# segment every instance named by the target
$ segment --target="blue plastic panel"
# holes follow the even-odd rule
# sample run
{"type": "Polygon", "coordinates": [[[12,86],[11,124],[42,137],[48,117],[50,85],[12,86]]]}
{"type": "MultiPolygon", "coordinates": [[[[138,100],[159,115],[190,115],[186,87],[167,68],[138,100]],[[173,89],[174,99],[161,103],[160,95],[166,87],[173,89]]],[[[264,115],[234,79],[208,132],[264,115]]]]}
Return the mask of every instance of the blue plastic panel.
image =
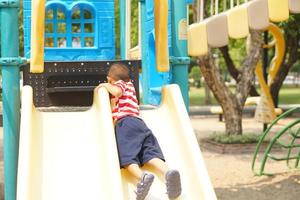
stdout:
{"type": "Polygon", "coordinates": [[[194,0],[186,0],[186,3],[189,4],[193,4],[194,2],[194,0]]]}
{"type": "MultiPolygon", "coordinates": [[[[115,58],[115,27],[114,4],[114,0],[66,1],[49,0],[46,4],[45,35],[45,61],[62,60],[66,61],[79,60],[111,60],[115,58]]],[[[30,30],[31,26],[30,22],[31,18],[31,0],[24,0],[24,45],[25,55],[28,59],[30,56],[30,30]]]]}
{"type": "MultiPolygon", "coordinates": [[[[156,105],[160,104],[161,98],[161,86],[171,83],[171,72],[158,72],[156,69],[155,36],[154,23],[154,8],[153,1],[146,1],[147,13],[146,29],[147,33],[147,44],[142,44],[148,46],[147,66],[142,66],[148,69],[142,69],[147,71],[147,75],[143,74],[143,75],[148,77],[141,77],[147,80],[147,81],[143,81],[144,85],[146,83],[143,87],[143,93],[148,93],[144,97],[148,98],[143,101],[148,104],[156,105]]],[[[169,52],[170,56],[172,55],[171,36],[171,19],[170,21],[171,13],[171,0],[169,0],[169,11],[168,16],[169,20],[168,25],[168,34],[169,52]]]]}

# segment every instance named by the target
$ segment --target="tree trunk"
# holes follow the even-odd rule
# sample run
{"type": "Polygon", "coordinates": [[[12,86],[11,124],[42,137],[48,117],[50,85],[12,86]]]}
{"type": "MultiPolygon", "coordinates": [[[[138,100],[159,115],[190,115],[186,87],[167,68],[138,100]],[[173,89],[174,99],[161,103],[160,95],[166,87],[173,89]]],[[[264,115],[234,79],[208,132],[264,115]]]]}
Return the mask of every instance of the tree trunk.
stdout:
{"type": "Polygon", "coordinates": [[[206,83],[202,84],[204,85],[205,93],[205,98],[204,102],[205,100],[205,105],[211,105],[212,103],[211,97],[211,93],[209,88],[207,84],[206,83]]]}
{"type": "Polygon", "coordinates": [[[243,65],[242,69],[237,78],[237,86],[235,94],[225,85],[225,80],[224,80],[219,68],[216,66],[211,52],[206,56],[200,57],[199,61],[202,74],[207,84],[213,93],[215,97],[221,106],[223,110],[225,120],[226,128],[225,132],[229,135],[236,134],[242,134],[242,112],[244,103],[248,95],[251,85],[253,84],[255,67],[260,57],[260,49],[262,42],[260,39],[260,34],[257,32],[251,32],[251,43],[250,52],[249,56],[247,56],[242,65],[243,65]]]}
{"type": "Polygon", "coordinates": [[[225,108],[223,108],[223,110],[227,110],[224,114],[226,133],[226,134],[230,135],[231,134],[242,134],[242,109],[238,107],[238,102],[237,104],[236,99],[233,99],[234,104],[230,104],[233,102],[229,102],[226,106],[225,104],[225,108]]]}
{"type": "Polygon", "coordinates": [[[221,106],[223,110],[226,130],[225,131],[227,135],[236,134],[242,134],[242,117],[237,113],[241,113],[241,109],[236,97],[234,95],[226,85],[222,75],[219,69],[215,65],[213,60],[211,52],[208,56],[205,56],[200,59],[200,68],[203,76],[208,86],[209,86],[215,97],[221,106]]]}
{"type": "MultiPolygon", "coordinates": [[[[219,48],[223,56],[228,70],[232,78],[233,78],[236,82],[240,73],[240,71],[236,68],[234,63],[229,53],[228,45],[223,47],[219,48]]],[[[250,92],[249,91],[250,96],[259,96],[259,95],[254,85],[251,85],[250,92]]]]}

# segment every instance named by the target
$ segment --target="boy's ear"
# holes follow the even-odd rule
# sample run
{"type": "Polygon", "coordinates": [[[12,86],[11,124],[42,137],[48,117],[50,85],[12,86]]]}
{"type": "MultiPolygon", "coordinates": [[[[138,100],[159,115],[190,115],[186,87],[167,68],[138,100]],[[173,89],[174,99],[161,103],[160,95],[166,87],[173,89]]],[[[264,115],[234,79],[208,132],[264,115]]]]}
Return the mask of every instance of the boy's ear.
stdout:
{"type": "Polygon", "coordinates": [[[107,76],[107,79],[108,83],[111,83],[112,81],[111,77],[107,76]]]}

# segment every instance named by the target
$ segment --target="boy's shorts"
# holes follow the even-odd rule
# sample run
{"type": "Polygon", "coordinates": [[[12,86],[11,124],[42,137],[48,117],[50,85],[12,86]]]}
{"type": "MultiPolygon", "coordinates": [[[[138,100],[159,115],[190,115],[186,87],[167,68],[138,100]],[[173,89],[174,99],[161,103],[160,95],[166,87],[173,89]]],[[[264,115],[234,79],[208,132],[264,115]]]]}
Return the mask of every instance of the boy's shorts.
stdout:
{"type": "Polygon", "coordinates": [[[150,129],[146,125],[143,120],[136,117],[127,116],[117,121],[116,127],[116,136],[118,148],[120,162],[120,166],[123,167],[130,164],[137,164],[141,166],[149,161],[154,158],[158,158],[164,161],[164,157],[160,147],[155,137],[150,129]]]}

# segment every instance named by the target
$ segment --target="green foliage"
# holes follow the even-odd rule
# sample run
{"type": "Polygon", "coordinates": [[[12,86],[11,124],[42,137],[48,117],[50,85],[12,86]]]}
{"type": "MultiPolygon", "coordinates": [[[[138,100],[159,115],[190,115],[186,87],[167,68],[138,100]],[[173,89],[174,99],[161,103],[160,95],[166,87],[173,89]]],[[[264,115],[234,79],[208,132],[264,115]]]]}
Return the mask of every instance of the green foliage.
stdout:
{"type": "Polygon", "coordinates": [[[239,69],[241,65],[241,62],[245,59],[247,55],[246,48],[246,39],[241,39],[235,40],[237,39],[231,39],[229,43],[229,51],[234,63],[235,63],[235,66],[239,69]]]}
{"type": "Polygon", "coordinates": [[[116,54],[116,58],[119,59],[120,57],[120,8],[119,4],[120,0],[115,0],[115,38],[116,54]]]}
{"type": "Polygon", "coordinates": [[[290,15],[289,19],[286,21],[282,22],[278,24],[280,28],[284,29],[285,30],[285,34],[290,34],[292,36],[296,36],[297,32],[294,30],[289,28],[289,26],[290,26],[294,23],[299,24],[300,22],[300,14],[293,14],[295,15],[290,15]]]}
{"type": "Polygon", "coordinates": [[[215,133],[215,134],[209,136],[209,140],[211,140],[218,143],[225,144],[245,144],[256,143],[259,141],[260,137],[261,136],[256,134],[252,134],[234,135],[228,135],[219,133],[215,133]]]}
{"type": "Polygon", "coordinates": [[[138,25],[139,21],[138,10],[138,0],[131,0],[131,47],[135,47],[138,43],[138,25]]]}
{"type": "Polygon", "coordinates": [[[298,60],[291,69],[291,72],[296,72],[300,73],[300,60],[298,60]]]}
{"type": "Polygon", "coordinates": [[[189,75],[189,77],[195,81],[197,81],[201,80],[201,72],[199,66],[193,66],[189,75]]]}
{"type": "Polygon", "coordinates": [[[201,85],[201,74],[200,67],[198,66],[193,66],[190,73],[189,74],[189,78],[192,79],[193,83],[192,81],[193,86],[197,87],[198,89],[201,85]]]}

